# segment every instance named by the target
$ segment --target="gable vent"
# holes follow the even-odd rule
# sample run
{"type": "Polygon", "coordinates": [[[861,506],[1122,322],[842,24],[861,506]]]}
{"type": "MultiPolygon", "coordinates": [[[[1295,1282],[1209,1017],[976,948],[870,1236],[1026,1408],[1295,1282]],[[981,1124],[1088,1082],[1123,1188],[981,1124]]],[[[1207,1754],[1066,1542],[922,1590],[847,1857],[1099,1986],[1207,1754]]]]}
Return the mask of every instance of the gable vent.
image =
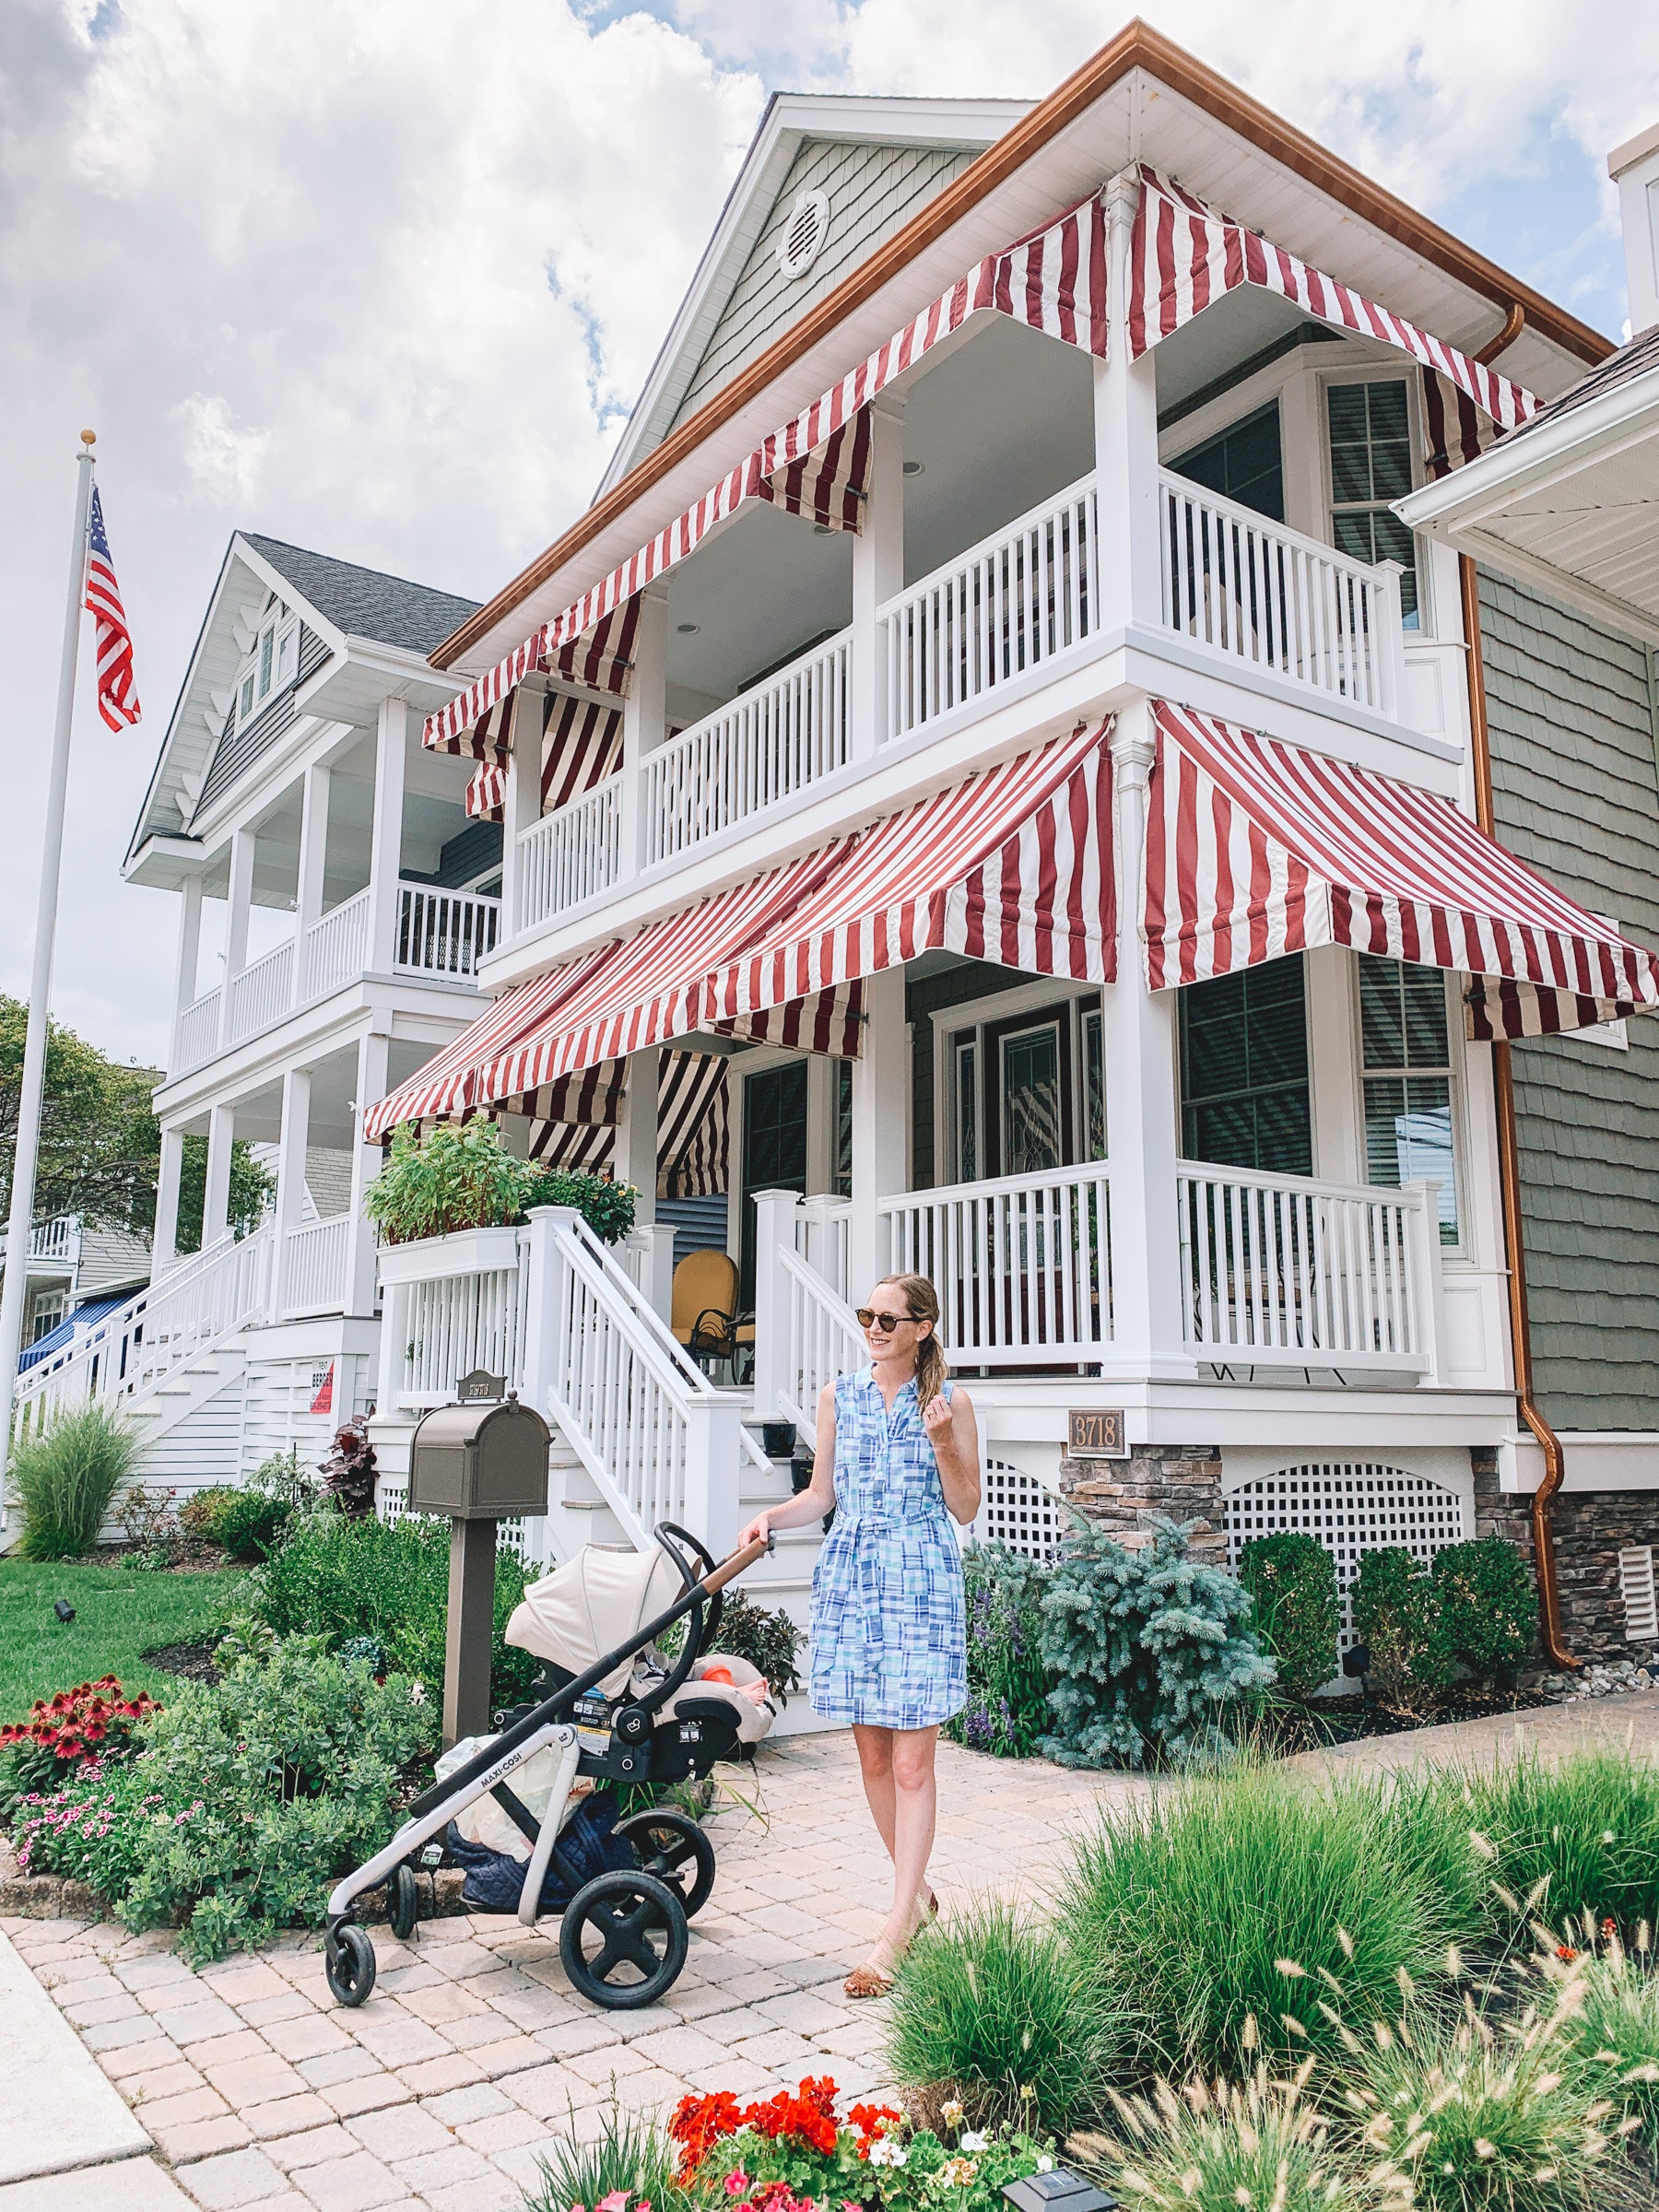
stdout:
{"type": "Polygon", "coordinates": [[[1619,1576],[1625,1609],[1626,1636],[1628,1641],[1650,1641],[1659,1634],[1659,1608],[1656,1608],[1654,1559],[1651,1546],[1621,1549],[1618,1555],[1619,1576]]]}
{"type": "Polygon", "coordinates": [[[823,190],[804,191],[797,196],[778,241],[776,256],[779,268],[786,279],[797,279],[806,275],[818,257],[828,233],[830,211],[829,196],[823,190]]]}

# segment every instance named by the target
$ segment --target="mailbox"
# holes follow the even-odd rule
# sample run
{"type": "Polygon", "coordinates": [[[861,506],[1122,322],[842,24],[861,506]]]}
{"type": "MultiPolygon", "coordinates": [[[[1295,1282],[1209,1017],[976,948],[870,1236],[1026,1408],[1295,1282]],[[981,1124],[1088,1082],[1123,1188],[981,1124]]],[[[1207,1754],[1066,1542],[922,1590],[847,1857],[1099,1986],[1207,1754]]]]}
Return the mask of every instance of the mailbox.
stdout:
{"type": "Polygon", "coordinates": [[[437,1408],[425,1415],[413,1435],[407,1508],[460,1521],[494,1521],[520,1515],[540,1516],[547,1512],[549,1430],[542,1417],[510,1394],[504,1401],[491,1404],[468,1403],[437,1408]]]}

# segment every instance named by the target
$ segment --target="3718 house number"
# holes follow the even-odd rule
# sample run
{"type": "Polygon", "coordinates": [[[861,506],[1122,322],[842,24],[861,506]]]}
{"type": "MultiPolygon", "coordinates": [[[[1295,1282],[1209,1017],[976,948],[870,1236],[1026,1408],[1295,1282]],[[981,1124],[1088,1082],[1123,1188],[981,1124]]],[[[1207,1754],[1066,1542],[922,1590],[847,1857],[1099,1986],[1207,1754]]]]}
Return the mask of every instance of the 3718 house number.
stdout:
{"type": "Polygon", "coordinates": [[[1072,1409],[1068,1411],[1068,1455],[1115,1458],[1128,1456],[1124,1410],[1072,1409]]]}

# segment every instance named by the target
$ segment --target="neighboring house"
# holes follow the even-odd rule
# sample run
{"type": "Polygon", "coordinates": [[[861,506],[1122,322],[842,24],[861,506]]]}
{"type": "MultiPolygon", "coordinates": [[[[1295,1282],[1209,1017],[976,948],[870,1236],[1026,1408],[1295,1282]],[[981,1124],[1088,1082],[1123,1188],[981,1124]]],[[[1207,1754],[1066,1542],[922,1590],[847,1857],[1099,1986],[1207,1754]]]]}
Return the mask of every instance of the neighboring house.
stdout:
{"type": "MultiPolygon", "coordinates": [[[[1493,831],[1519,855],[1644,943],[1659,942],[1659,126],[1610,156],[1623,217],[1632,339],[1468,466],[1414,493],[1397,511],[1426,542],[1458,557],[1477,608],[1493,831]]],[[[1517,1504],[1559,1487],[1552,1510],[1567,1642],[1578,1652],[1656,1634],[1653,1549],[1659,1516],[1659,1027],[1636,1019],[1517,1041],[1510,1049],[1534,1396],[1543,1429],[1500,1455],[1492,1472],[1494,1525],[1511,1525],[1517,1504]]]]}
{"type": "MultiPolygon", "coordinates": [[[[20,1366],[26,1369],[69,1340],[74,1331],[146,1285],[151,1268],[147,1241],[121,1229],[85,1227],[77,1215],[61,1215],[37,1226],[31,1233],[26,1265],[28,1284],[23,1312],[20,1366]]],[[[8,1235],[0,1230],[0,1280],[4,1277],[8,1235]]]]}
{"type": "Polygon", "coordinates": [[[497,941],[500,832],[465,813],[465,768],[420,747],[421,719],[457,688],[428,664],[429,650],[473,611],[472,602],[245,532],[230,538],[124,865],[127,879],[176,891],[180,916],[172,1041],[154,1105],[162,1128],[152,1285],[29,1371],[18,1385],[19,1421],[30,1423],[62,1398],[114,1388],[145,1430],[147,1478],[182,1488],[234,1477],[289,1443],[318,1458],[337,1421],[372,1403],[378,1330],[373,1248],[360,1199],[381,1155],[359,1140],[359,1104],[403,1080],[477,1012],[476,966],[497,941]],[[239,1243],[226,1230],[232,1147],[241,1139],[259,1150],[276,1178],[273,1211],[239,1243]],[[206,1135],[206,1198],[198,1253],[179,1259],[175,1245],[183,1137],[206,1135]]]}
{"type": "MultiPolygon", "coordinates": [[[[1517,1411],[1493,1035],[1630,1019],[1629,1055],[1594,1041],[1537,1050],[1537,1064],[1635,1068],[1659,988],[1646,876],[1653,790],[1607,772],[1639,749],[1628,730],[1581,763],[1624,872],[1614,893],[1535,836],[1563,813],[1548,782],[1504,789],[1515,843],[1593,912],[1518,871],[1472,826],[1481,805],[1457,554],[1401,523],[1394,504],[1603,363],[1608,342],[1135,23],[1033,109],[949,101],[774,100],[602,488],[586,515],[431,653],[459,695],[426,725],[428,752],[472,765],[471,806],[504,819],[503,931],[478,969],[494,1006],[366,1124],[489,1112],[522,1148],[612,1160],[643,1193],[641,1232],[609,1259],[558,1217],[429,1262],[389,1254],[376,1442],[394,1483],[415,1418],[474,1363],[508,1374],[558,1430],[549,1548],[688,1519],[717,1551],[774,1481],[754,1432],[780,1417],[809,1434],[820,1385],[865,1356],[850,1310],[888,1267],[926,1272],[985,1436],[985,1533],[1051,1546],[1064,1493],[1135,1541],[1166,1511],[1218,1549],[1281,1526],[1317,1533],[1348,1580],[1361,1548],[1402,1542],[1426,1558],[1495,1510],[1476,1488],[1528,1481],[1530,1433],[1517,1411]],[[724,1174],[726,1243],[755,1320],[753,1394],[711,1396],[667,1335],[654,1197],[724,1174]],[[696,1082],[718,1103],[689,1163],[671,1100],[696,1082]]],[[[1535,612],[1509,586],[1488,628],[1495,721],[1504,622],[1517,655],[1535,612]]],[[[1640,1396],[1560,1336],[1563,1392],[1640,1396]]],[[[1607,679],[1637,729],[1640,652],[1607,679]]],[[[799,1604],[813,1538],[774,1569],[799,1604]]],[[[1616,1599],[1587,1623],[1601,1641],[1624,1632],[1616,1599]]]]}

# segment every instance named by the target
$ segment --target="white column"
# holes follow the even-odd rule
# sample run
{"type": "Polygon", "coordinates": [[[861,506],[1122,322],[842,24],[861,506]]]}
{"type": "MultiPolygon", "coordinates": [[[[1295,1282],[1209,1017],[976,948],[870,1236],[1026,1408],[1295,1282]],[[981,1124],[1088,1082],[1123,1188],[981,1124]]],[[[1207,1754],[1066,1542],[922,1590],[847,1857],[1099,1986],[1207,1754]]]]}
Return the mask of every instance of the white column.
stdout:
{"type": "Polygon", "coordinates": [[[203,1252],[227,1233],[231,1159],[235,1130],[235,1107],[229,1103],[219,1103],[210,1108],[201,1241],[203,1252]]]}
{"type": "Polygon", "coordinates": [[[629,880],[647,863],[648,828],[644,813],[644,761],[664,742],[666,733],[665,675],[667,628],[667,587],[660,582],[644,590],[635,639],[634,658],[624,711],[623,778],[620,815],[620,879],[629,880]]]}
{"type": "Polygon", "coordinates": [[[174,1014],[169,1056],[170,1072],[179,1072],[180,1033],[182,1016],[196,995],[201,927],[202,877],[198,871],[186,877],[181,888],[180,922],[176,960],[174,1014]]]}
{"type": "Polygon", "coordinates": [[[872,405],[872,441],[868,490],[864,505],[863,532],[853,542],[851,754],[853,759],[872,759],[886,733],[887,658],[877,621],[877,608],[904,588],[903,399],[895,395],[884,397],[872,405]]]}
{"type": "Polygon", "coordinates": [[[307,971],[307,935],[323,915],[331,775],[327,766],[312,765],[302,780],[301,820],[296,907],[296,939],[293,970],[294,1004],[303,1004],[313,993],[307,971]]]}
{"type": "Polygon", "coordinates": [[[1160,619],[1157,399],[1153,355],[1131,360],[1127,326],[1129,243],[1139,188],[1132,171],[1125,171],[1109,187],[1109,359],[1094,365],[1095,430],[1099,524],[1098,547],[1102,628],[1110,632],[1135,620],[1154,628],[1160,619]]]}
{"type": "Polygon", "coordinates": [[[161,1131],[154,1230],[151,1243],[151,1277],[157,1280],[174,1262],[176,1255],[177,1218],[180,1194],[183,1135],[182,1127],[161,1131]]]}
{"type": "Polygon", "coordinates": [[[230,1039],[229,1016],[232,981],[245,966],[256,845],[256,830],[246,826],[233,833],[230,851],[227,906],[225,962],[220,1010],[220,1044],[230,1039]]]}
{"type": "MultiPolygon", "coordinates": [[[[503,812],[502,932],[505,937],[514,936],[522,926],[523,909],[519,844],[520,837],[541,818],[541,747],[538,739],[516,743],[506,765],[503,812]]],[[[515,724],[522,724],[526,734],[533,724],[539,731],[541,700],[538,679],[526,678],[525,685],[537,684],[533,711],[515,714],[515,724]]],[[[533,703],[527,696],[519,705],[529,708],[533,703]]]]}
{"type": "MultiPolygon", "coordinates": [[[[343,1297],[346,1313],[368,1319],[374,1314],[376,1288],[376,1252],[372,1225],[365,1215],[363,1203],[368,1189],[380,1172],[382,1157],[380,1144],[361,1141],[360,1136],[353,1147],[350,1212],[352,1224],[343,1297]]],[[[389,1037],[371,1032],[359,1039],[353,1116],[359,1133],[367,1109],[385,1094],[388,1088],[389,1037]]]]}
{"type": "Polygon", "coordinates": [[[1323,946],[1304,954],[1312,1102],[1313,1172],[1322,1179],[1351,1185],[1367,1182],[1363,1152],[1363,1108],[1356,1050],[1358,1034],[1357,978],[1353,954],[1344,946],[1323,946]]]}
{"type": "Polygon", "coordinates": [[[618,1180],[634,1184],[639,1194],[635,1214],[636,1226],[643,1227],[655,1222],[658,1142],[659,1048],[654,1045],[628,1056],[626,1086],[614,1155],[614,1171],[618,1180]]]}
{"type": "Polygon", "coordinates": [[[1121,710],[1112,747],[1117,796],[1117,854],[1121,921],[1117,982],[1103,991],[1104,1070],[1111,1182],[1111,1241],[1113,1339],[1102,1372],[1135,1377],[1191,1376],[1194,1366],[1182,1349],[1176,1181],[1178,1099],[1175,991],[1151,993],[1147,986],[1138,934],[1147,780],[1156,752],[1149,702],[1141,700],[1121,710]]]}
{"type": "Polygon", "coordinates": [[[911,1078],[906,1040],[903,967],[894,966],[865,978],[862,1056],[853,1063],[852,1101],[852,1209],[849,1226],[848,1303],[860,1305],[890,1264],[885,1231],[877,1216],[877,1200],[904,1190],[907,1116],[905,1096],[911,1078]]]}
{"type": "Polygon", "coordinates": [[[816,1052],[807,1058],[806,1189],[807,1196],[832,1193],[834,1184],[835,1150],[836,1064],[833,1059],[816,1052]]]}
{"type": "Polygon", "coordinates": [[[287,1294],[288,1239],[302,1222],[312,1077],[310,1069],[292,1068],[284,1075],[278,1151],[274,1261],[271,1270],[270,1311],[273,1321],[279,1317],[287,1294]]]}
{"type": "Polygon", "coordinates": [[[397,926],[407,724],[407,705],[400,699],[386,698],[380,704],[377,724],[374,789],[371,813],[370,968],[375,973],[390,973],[394,962],[397,926]]]}

